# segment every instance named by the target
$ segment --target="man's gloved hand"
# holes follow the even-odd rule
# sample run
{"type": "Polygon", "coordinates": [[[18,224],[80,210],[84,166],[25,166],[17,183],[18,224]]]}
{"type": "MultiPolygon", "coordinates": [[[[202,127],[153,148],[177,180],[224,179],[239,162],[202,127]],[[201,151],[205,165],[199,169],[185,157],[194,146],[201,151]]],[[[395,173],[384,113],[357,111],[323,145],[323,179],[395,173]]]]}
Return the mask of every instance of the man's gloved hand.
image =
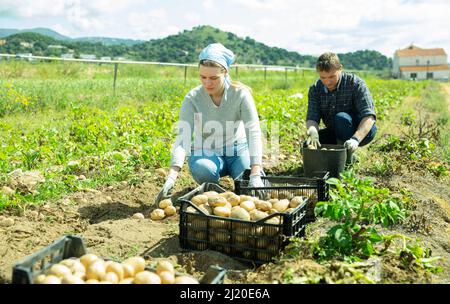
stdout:
{"type": "Polygon", "coordinates": [[[175,183],[175,179],[173,177],[169,176],[157,196],[155,200],[155,206],[157,203],[158,205],[160,201],[168,197],[168,193],[173,187],[175,183]]]}
{"type": "Polygon", "coordinates": [[[344,147],[345,147],[352,152],[353,152],[358,148],[359,144],[358,140],[352,137],[344,143],[344,147]]]}
{"type": "Polygon", "coordinates": [[[307,146],[312,145],[316,149],[319,147],[321,147],[321,145],[319,141],[319,137],[317,128],[313,126],[311,126],[307,131],[307,140],[306,142],[307,146]]]}

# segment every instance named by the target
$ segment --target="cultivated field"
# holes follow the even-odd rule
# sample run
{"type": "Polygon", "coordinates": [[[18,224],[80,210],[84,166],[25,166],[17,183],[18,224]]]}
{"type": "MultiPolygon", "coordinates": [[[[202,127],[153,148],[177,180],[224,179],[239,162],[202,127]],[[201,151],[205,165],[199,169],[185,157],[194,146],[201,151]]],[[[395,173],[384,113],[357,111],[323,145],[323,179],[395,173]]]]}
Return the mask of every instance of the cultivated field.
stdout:
{"type": "MultiPolygon", "coordinates": [[[[332,200],[317,205],[317,220],[307,226],[306,238],[293,240],[283,253],[271,263],[255,268],[240,263],[223,254],[212,251],[188,252],[181,249],[178,242],[178,214],[159,221],[150,220],[149,214],[155,207],[151,204],[166,178],[159,168],[168,169],[174,127],[184,95],[198,83],[195,68],[189,71],[186,84],[183,79],[184,71],[176,68],[120,67],[115,92],[113,88],[112,66],[60,63],[0,62],[0,217],[10,222],[0,227],[0,283],[10,283],[13,264],[66,234],[82,235],[89,252],[120,260],[139,254],[149,262],[167,257],[190,273],[201,276],[210,264],[218,264],[228,269],[226,283],[450,283],[450,241],[449,124],[450,83],[412,82],[378,79],[370,75],[363,75],[374,97],[378,120],[379,133],[373,143],[359,151],[361,161],[339,181],[332,180],[332,200]],[[135,212],[144,213],[145,219],[131,218],[135,212]]],[[[269,72],[264,80],[264,71],[240,71],[238,79],[252,87],[260,118],[268,127],[279,122],[280,152],[264,158],[265,173],[285,175],[299,174],[302,168],[302,159],[298,144],[304,139],[308,88],[317,76],[311,72],[290,72],[286,81],[284,72],[269,72]]],[[[197,186],[189,174],[186,165],[175,187],[174,197],[178,197],[197,186]]],[[[233,191],[232,180],[223,177],[220,185],[233,191]]]]}

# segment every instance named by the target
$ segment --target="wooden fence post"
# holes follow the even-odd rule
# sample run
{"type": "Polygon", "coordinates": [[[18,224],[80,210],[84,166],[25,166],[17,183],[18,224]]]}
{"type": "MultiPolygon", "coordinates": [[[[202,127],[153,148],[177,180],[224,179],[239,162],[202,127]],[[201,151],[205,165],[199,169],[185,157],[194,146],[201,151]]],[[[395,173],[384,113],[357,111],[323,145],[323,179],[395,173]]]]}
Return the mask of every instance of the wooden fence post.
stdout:
{"type": "Polygon", "coordinates": [[[117,73],[118,67],[118,63],[115,63],[114,66],[114,76],[113,89],[113,93],[115,97],[116,85],[117,73]]]}

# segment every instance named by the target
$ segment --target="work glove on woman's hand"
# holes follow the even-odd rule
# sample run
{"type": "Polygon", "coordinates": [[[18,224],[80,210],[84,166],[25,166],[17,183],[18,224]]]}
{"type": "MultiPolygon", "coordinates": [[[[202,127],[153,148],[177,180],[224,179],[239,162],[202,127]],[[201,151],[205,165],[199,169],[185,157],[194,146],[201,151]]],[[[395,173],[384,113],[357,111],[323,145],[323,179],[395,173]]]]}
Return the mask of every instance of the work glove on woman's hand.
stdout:
{"type": "Polygon", "coordinates": [[[173,187],[175,183],[175,179],[173,177],[169,176],[166,181],[165,183],[159,192],[155,200],[155,205],[159,204],[160,201],[164,199],[169,197],[168,194],[168,193],[173,187]]]}
{"type": "MultiPolygon", "coordinates": [[[[261,178],[261,176],[258,172],[258,174],[251,174],[250,177],[248,186],[251,187],[259,188],[261,187],[265,187],[265,186],[261,178]]],[[[255,194],[261,199],[266,199],[267,193],[267,191],[261,190],[255,190],[255,194]]]]}

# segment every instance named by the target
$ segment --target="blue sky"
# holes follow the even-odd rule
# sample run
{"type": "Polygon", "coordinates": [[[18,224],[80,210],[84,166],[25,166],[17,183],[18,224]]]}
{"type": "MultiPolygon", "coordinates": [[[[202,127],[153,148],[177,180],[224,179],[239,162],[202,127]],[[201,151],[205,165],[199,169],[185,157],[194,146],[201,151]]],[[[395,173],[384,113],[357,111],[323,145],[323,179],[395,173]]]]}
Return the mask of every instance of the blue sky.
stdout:
{"type": "Polygon", "coordinates": [[[189,1],[165,0],[113,0],[0,0],[0,28],[14,28],[21,29],[37,27],[48,27],[62,34],[72,37],[98,36],[147,40],[157,38],[162,38],[199,25],[210,25],[236,34],[241,37],[249,36],[270,46],[275,46],[305,54],[317,55],[326,51],[347,52],[365,49],[377,50],[391,58],[396,49],[407,47],[411,43],[426,48],[441,47],[450,53],[450,0],[381,0],[377,1],[357,0],[341,0],[337,1],[321,0],[199,0],[189,1]]]}

